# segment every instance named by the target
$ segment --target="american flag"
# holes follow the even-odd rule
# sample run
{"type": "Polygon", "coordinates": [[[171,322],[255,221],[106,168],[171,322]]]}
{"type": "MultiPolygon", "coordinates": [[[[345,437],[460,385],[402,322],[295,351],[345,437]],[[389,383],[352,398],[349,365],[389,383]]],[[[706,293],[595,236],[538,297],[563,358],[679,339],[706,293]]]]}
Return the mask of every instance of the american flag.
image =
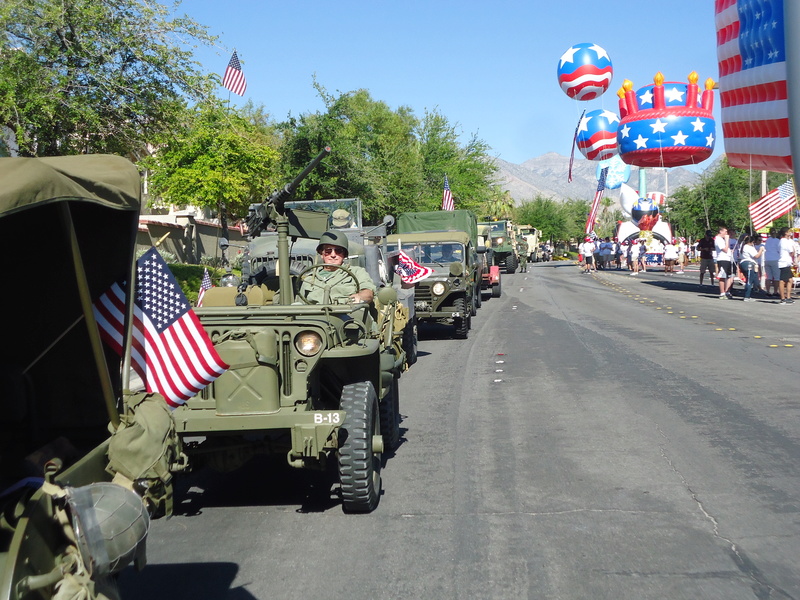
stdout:
{"type": "Polygon", "coordinates": [[[450,188],[448,180],[447,175],[445,175],[444,180],[444,186],[442,204],[442,210],[446,210],[450,211],[454,210],[454,202],[452,194],[450,188]]]}
{"type": "Polygon", "coordinates": [[[600,173],[597,190],[593,199],[592,205],[586,222],[585,233],[588,234],[593,231],[594,226],[599,206],[605,187],[605,182],[608,171],[608,167],[604,167],[600,173]]]}
{"type": "MultiPolygon", "coordinates": [[[[220,358],[165,262],[154,247],[137,260],[137,279],[135,289],[131,362],[133,368],[145,383],[148,393],[160,393],[173,408],[182,404],[220,376],[229,367],[220,358]]],[[[122,285],[116,283],[94,303],[94,314],[100,328],[101,337],[118,353],[122,353],[125,311],[125,290],[122,285]]]]}
{"type": "Polygon", "coordinates": [[[432,269],[419,264],[404,252],[401,249],[398,253],[398,263],[394,270],[400,275],[402,282],[409,284],[413,284],[424,279],[433,273],[432,269]]]}
{"type": "Polygon", "coordinates": [[[758,230],[764,227],[776,219],[784,215],[793,209],[797,203],[793,185],[791,181],[787,182],[772,190],[760,199],[749,206],[749,210],[754,229],[758,230]]]}
{"type": "Polygon", "coordinates": [[[792,173],[792,164],[787,94],[787,70],[784,34],[784,0],[715,0],[717,47],[722,125],[728,162],[731,166],[744,169],[757,169],[788,173],[792,173]]]}
{"type": "Polygon", "coordinates": [[[246,79],[241,69],[241,65],[238,58],[236,51],[234,50],[225,72],[222,82],[223,87],[238,95],[243,96],[246,90],[247,84],[246,79]]]}
{"type": "Polygon", "coordinates": [[[202,306],[202,303],[206,290],[211,289],[212,283],[208,270],[205,267],[203,277],[201,283],[200,289],[198,294],[197,305],[198,307],[202,306]]]}

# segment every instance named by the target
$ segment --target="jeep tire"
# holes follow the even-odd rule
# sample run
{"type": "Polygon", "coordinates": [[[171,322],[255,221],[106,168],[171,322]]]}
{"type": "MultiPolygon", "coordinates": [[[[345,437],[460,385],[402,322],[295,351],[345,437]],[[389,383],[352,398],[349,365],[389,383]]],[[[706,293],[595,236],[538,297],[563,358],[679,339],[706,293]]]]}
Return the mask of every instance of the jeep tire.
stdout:
{"type": "Polygon", "coordinates": [[[471,313],[468,308],[464,296],[455,300],[454,304],[455,312],[461,313],[462,317],[454,317],[455,337],[461,339],[467,339],[469,330],[471,325],[471,313]]]}
{"type": "Polygon", "coordinates": [[[516,254],[510,253],[505,261],[506,273],[511,274],[515,273],[518,267],[518,260],[516,254]]]}
{"type": "Polygon", "coordinates": [[[492,286],[491,289],[491,295],[493,298],[497,298],[501,296],[501,278],[498,278],[498,280],[497,284],[492,286]]]}
{"type": "Polygon", "coordinates": [[[399,404],[399,388],[398,377],[394,376],[391,384],[386,394],[380,403],[380,422],[384,445],[384,450],[395,450],[399,444],[400,435],[399,428],[400,421],[399,404]]]}
{"type": "Polygon", "coordinates": [[[377,396],[371,382],[361,382],[343,386],[340,408],[347,413],[339,430],[339,444],[338,461],[343,511],[349,513],[365,513],[373,511],[379,503],[381,488],[381,455],[373,451],[373,437],[380,434],[380,425],[377,396]]]}

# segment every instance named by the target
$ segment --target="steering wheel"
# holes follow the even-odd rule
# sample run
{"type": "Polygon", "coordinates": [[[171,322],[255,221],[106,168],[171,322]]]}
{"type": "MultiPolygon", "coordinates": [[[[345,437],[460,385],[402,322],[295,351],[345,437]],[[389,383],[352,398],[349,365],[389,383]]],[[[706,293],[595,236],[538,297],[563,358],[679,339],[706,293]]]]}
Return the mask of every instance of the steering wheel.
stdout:
{"type": "MultiPolygon", "coordinates": [[[[335,269],[341,270],[352,279],[356,286],[356,292],[360,291],[360,283],[354,274],[347,268],[341,265],[318,264],[316,265],[311,265],[303,270],[298,277],[301,281],[305,280],[307,275],[312,271],[326,268],[327,267],[335,267],[335,269]]],[[[304,296],[298,294],[302,302],[306,304],[313,304],[304,296]]],[[[324,288],[326,286],[319,286],[324,288]]]]}

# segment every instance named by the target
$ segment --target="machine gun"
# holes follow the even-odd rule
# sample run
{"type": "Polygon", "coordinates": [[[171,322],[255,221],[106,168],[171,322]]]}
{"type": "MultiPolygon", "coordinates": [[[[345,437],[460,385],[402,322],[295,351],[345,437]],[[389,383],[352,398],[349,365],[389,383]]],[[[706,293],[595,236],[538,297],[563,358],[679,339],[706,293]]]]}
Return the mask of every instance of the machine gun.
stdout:
{"type": "Polygon", "coordinates": [[[248,216],[246,220],[250,238],[258,237],[266,228],[269,223],[277,221],[278,215],[285,216],[285,203],[294,193],[299,185],[308,175],[331,151],[331,147],[327,146],[306,166],[303,171],[281,189],[274,192],[266,201],[256,204],[251,204],[248,209],[248,216]]]}

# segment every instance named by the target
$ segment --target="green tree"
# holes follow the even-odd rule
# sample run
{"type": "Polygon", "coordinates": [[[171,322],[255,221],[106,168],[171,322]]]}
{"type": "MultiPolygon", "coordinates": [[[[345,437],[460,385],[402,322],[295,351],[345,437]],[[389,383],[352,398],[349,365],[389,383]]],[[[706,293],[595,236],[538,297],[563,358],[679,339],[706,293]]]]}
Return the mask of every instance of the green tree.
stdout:
{"type": "Polygon", "coordinates": [[[212,100],[185,112],[180,125],[169,134],[156,139],[158,150],[155,154],[142,160],[141,164],[150,171],[150,193],[176,205],[192,205],[216,209],[223,205],[226,209],[225,217],[245,217],[249,204],[264,200],[272,190],[280,186],[278,136],[264,111],[249,104],[239,111],[227,109],[222,103],[212,100]]]}
{"type": "Polygon", "coordinates": [[[413,210],[423,195],[424,186],[418,145],[413,133],[417,122],[411,110],[405,106],[393,111],[385,102],[373,100],[368,91],[362,89],[335,97],[328,95],[321,86],[315,84],[327,108],[326,113],[312,113],[293,119],[282,125],[285,136],[283,167],[287,176],[301,170],[324,146],[331,146],[333,152],[300,186],[297,197],[316,198],[337,198],[358,197],[362,200],[365,219],[374,222],[379,221],[384,215],[413,210]]]}
{"type": "Polygon", "coordinates": [[[565,240],[570,238],[567,210],[562,205],[551,198],[538,196],[530,201],[523,202],[517,209],[516,215],[519,222],[532,225],[542,232],[542,240],[565,240]]]}
{"type": "Polygon", "coordinates": [[[158,134],[170,128],[183,109],[185,99],[209,96],[214,77],[202,73],[193,58],[191,45],[211,43],[215,39],[206,29],[187,17],[170,17],[171,9],[151,0],[4,0],[0,5],[0,123],[14,132],[21,156],[59,155],[92,152],[106,152],[139,157],[148,143],[158,134]]]}

